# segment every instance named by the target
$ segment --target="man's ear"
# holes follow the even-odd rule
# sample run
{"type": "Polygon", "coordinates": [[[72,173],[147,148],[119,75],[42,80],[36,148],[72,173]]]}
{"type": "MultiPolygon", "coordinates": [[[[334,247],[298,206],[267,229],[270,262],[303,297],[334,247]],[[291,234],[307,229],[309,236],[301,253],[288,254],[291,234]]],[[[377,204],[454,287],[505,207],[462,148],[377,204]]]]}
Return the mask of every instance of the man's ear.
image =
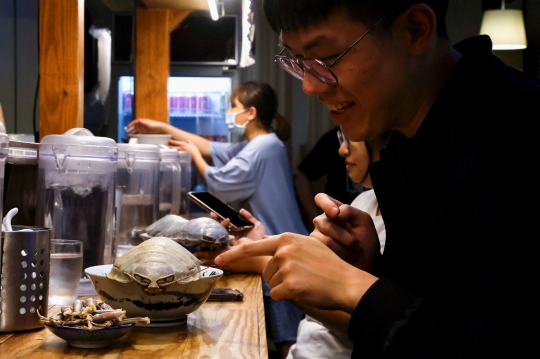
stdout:
{"type": "Polygon", "coordinates": [[[437,34],[436,30],[437,26],[436,17],[432,9],[428,6],[424,4],[414,4],[407,9],[403,15],[409,40],[409,53],[414,56],[417,56],[422,54],[429,48],[437,34]]]}

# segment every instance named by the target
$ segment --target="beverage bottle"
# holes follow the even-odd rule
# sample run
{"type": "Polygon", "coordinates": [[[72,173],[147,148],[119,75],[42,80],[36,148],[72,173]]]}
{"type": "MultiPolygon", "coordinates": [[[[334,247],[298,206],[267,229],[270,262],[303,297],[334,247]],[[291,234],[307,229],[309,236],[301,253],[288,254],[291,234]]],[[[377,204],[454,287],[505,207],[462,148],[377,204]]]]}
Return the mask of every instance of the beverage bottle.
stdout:
{"type": "Polygon", "coordinates": [[[186,93],[186,113],[189,114],[196,114],[196,95],[193,93],[186,93]]]}
{"type": "Polygon", "coordinates": [[[123,111],[128,113],[132,112],[133,98],[133,92],[125,92],[123,96],[123,111]]]}

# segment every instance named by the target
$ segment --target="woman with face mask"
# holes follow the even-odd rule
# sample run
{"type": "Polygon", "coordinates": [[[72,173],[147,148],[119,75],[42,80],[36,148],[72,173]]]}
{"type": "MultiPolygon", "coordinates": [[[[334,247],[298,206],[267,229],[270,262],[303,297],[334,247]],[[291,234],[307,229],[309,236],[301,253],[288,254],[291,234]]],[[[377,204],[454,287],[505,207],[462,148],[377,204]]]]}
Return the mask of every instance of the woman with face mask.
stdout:
{"type": "MultiPolygon", "coordinates": [[[[263,223],[268,234],[291,232],[307,234],[295,197],[292,169],[288,159],[286,148],[282,141],[290,135],[289,125],[277,112],[278,102],[276,94],[272,87],[265,83],[249,81],[240,85],[231,93],[231,108],[227,111],[226,123],[231,132],[231,143],[225,143],[212,141],[162,122],[145,119],[136,119],[127,126],[133,128],[132,134],[141,133],[166,133],[173,134],[168,146],[190,153],[195,167],[211,193],[226,203],[238,202],[263,223]],[[276,129],[271,128],[274,119],[277,124],[276,129]],[[212,160],[211,166],[204,158],[212,160]]],[[[264,281],[264,294],[270,305],[266,307],[268,331],[272,340],[285,357],[290,346],[295,342],[298,324],[303,317],[303,313],[287,301],[276,302],[270,298],[267,283],[264,281]]]]}

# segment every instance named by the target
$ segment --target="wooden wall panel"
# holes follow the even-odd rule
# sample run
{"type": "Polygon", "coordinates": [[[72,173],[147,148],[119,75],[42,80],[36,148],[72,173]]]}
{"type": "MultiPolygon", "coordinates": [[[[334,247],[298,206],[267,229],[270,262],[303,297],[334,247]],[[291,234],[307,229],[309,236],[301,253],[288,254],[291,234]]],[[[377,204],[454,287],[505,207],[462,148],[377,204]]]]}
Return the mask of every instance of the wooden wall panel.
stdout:
{"type": "Polygon", "coordinates": [[[84,76],[84,0],[40,0],[39,25],[39,34],[40,48],[39,55],[40,67],[39,71],[40,75],[40,139],[49,134],[61,134],[71,128],[83,126],[84,76]]]}
{"type": "Polygon", "coordinates": [[[136,13],[136,43],[135,66],[135,91],[134,95],[135,99],[135,118],[149,118],[168,123],[167,82],[168,82],[170,58],[170,42],[168,24],[168,11],[165,9],[149,9],[137,8],[136,13]]]}

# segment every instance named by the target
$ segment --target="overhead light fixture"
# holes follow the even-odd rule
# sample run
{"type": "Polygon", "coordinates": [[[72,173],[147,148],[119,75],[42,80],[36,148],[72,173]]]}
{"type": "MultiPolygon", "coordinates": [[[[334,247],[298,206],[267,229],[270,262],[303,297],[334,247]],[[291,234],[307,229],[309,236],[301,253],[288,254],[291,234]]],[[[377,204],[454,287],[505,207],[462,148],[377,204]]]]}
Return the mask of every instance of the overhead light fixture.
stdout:
{"type": "Polygon", "coordinates": [[[208,4],[210,13],[212,20],[217,21],[219,18],[217,3],[217,0],[208,0],[208,4]]]}
{"type": "Polygon", "coordinates": [[[527,46],[526,34],[522,10],[510,9],[505,9],[505,0],[502,0],[501,9],[491,10],[486,10],[484,13],[480,33],[489,35],[493,43],[493,50],[510,50],[525,49],[527,46]]]}

